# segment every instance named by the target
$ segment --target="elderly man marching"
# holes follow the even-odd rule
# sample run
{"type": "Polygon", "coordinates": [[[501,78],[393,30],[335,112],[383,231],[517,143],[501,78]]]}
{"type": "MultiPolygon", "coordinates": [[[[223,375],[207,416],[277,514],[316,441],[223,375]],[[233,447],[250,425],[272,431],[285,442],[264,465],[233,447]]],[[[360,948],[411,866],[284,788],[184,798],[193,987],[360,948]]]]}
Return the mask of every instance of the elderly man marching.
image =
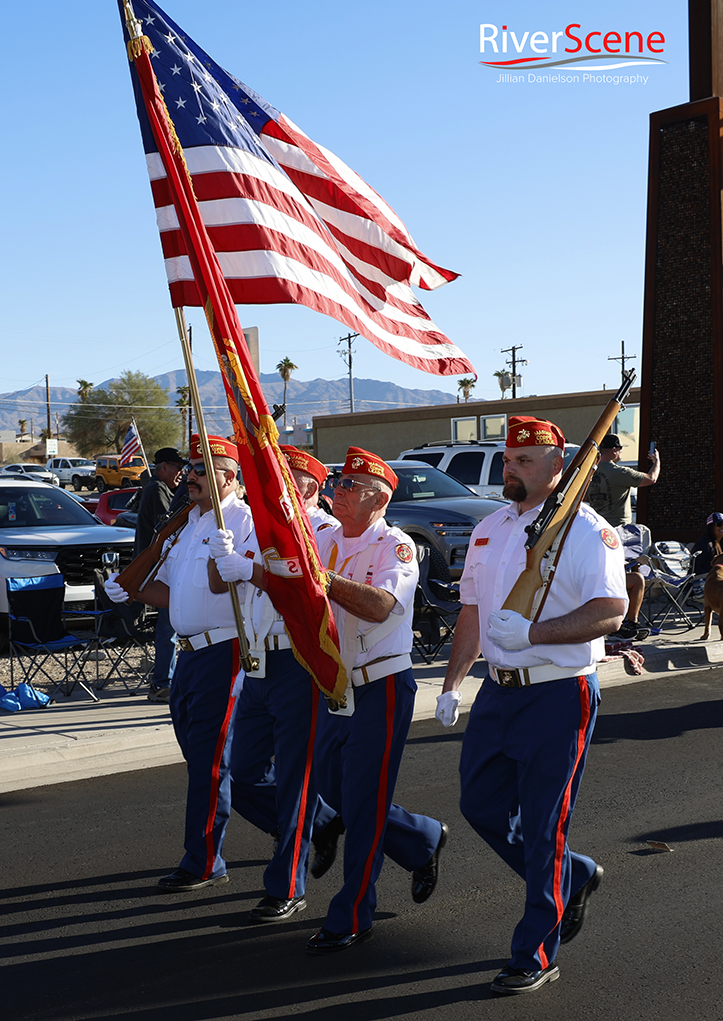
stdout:
{"type": "Polygon", "coordinates": [[[324,926],[308,943],[307,950],[314,954],[331,954],[371,938],[376,900],[375,884],[382,867],[385,853],[412,874],[412,896],[418,903],[427,899],[436,884],[439,853],[446,840],[447,826],[428,817],[410,814],[391,801],[412,716],[416,687],[411,668],[411,617],[418,572],[414,549],[408,535],[384,522],[384,514],[398,479],[382,458],[354,446],[348,452],[341,479],[336,487],[333,507],[338,523],[321,525],[317,537],[321,559],[329,570],[329,594],[340,635],[342,654],[350,679],[347,710],[332,712],[321,707],[315,761],[320,793],[328,804],[339,813],[347,828],[344,852],[344,885],[331,901],[324,926]]]}
{"type": "MultiPolygon", "coordinates": [[[[312,763],[319,692],[307,671],[296,661],[283,620],[262,588],[261,558],[255,532],[239,547],[235,533],[229,530],[211,536],[211,586],[214,591],[223,592],[228,583],[248,577],[248,563],[257,560],[252,584],[245,585],[244,616],[251,655],[259,660],[259,669],[247,674],[238,700],[231,755],[232,807],[259,829],[277,836],[274,854],[264,874],[265,897],[250,911],[251,920],[262,923],[281,922],[306,908],[305,893],[312,825],[325,852],[326,869],[333,863],[338,837],[344,829],[333,810],[319,802],[312,763]]],[[[318,498],[318,491],[329,473],[326,467],[311,455],[291,447],[282,447],[311,520],[318,498]]],[[[321,512],[320,523],[330,517],[321,512]]]]}
{"type": "MultiPolygon", "coordinates": [[[[189,498],[195,504],[182,531],[171,546],[155,580],[146,585],[137,598],[152,605],[170,608],[170,621],[179,638],[180,650],[171,690],[170,707],[175,732],[189,771],[185,833],[185,854],[178,869],[158,882],[167,891],[184,892],[228,882],[222,847],[231,806],[230,757],[235,701],[243,677],[236,626],[228,589],[215,595],[209,585],[210,543],[217,530],[208,483],[208,471],[214,471],[224,518],[238,546],[242,546],[254,530],[250,510],[235,494],[239,454],[235,445],[222,437],[208,436],[214,465],[204,464],[197,435],[192,438],[190,456],[191,467],[187,482],[189,498]]],[[[127,594],[113,578],[105,584],[109,597],[116,602],[126,602],[127,594]]],[[[254,562],[247,558],[238,575],[250,579],[254,562]]]]}
{"type": "Polygon", "coordinates": [[[559,945],[574,939],[583,924],[589,896],[598,887],[604,870],[589,857],[572,852],[567,845],[568,830],[597,713],[599,694],[595,665],[604,653],[603,636],[618,629],[627,603],[622,549],[616,534],[600,516],[584,503],[578,510],[561,551],[539,620],[534,623],[502,606],[526,565],[525,534],[559,481],[563,467],[564,436],[551,422],[511,417],[503,467],[504,495],[513,502],[483,520],[473,531],[460,587],[461,609],[437,715],[446,727],[457,721],[459,685],[482,650],[489,671],[473,705],[464,738],[460,767],[462,812],[479,835],[526,881],[527,893],[524,915],[514,931],[511,959],[490,986],[495,994],[527,994],[560,977],[555,960],[559,945]]]}

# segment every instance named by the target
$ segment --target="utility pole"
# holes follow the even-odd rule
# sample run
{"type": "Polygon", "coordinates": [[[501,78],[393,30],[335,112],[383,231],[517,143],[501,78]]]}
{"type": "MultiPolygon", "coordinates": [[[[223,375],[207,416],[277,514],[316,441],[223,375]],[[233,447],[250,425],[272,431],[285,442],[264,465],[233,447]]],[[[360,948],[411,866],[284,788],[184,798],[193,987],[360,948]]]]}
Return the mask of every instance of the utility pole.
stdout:
{"type": "Polygon", "coordinates": [[[347,351],[342,350],[338,352],[347,365],[349,374],[349,392],[350,412],[354,414],[353,368],[352,370],[353,356],[352,341],[360,335],[357,333],[351,333],[345,337],[339,338],[338,344],[347,343],[347,351]]]}
{"type": "Polygon", "coordinates": [[[56,410],[55,415],[56,438],[59,442],[60,437],[59,434],[59,414],[56,410]]]}
{"type": "Polygon", "coordinates": [[[516,398],[517,395],[516,390],[518,384],[521,385],[521,379],[517,374],[517,366],[528,365],[527,360],[516,358],[516,352],[522,349],[524,345],[514,345],[508,349],[501,349],[501,353],[511,353],[511,359],[506,362],[511,366],[512,386],[512,399],[516,398]]]}
{"type": "MultiPolygon", "coordinates": [[[[193,406],[189,380],[186,381],[189,387],[188,422],[188,446],[189,456],[190,458],[191,444],[191,439],[193,431],[193,406]]],[[[189,352],[192,352],[192,325],[188,325],[188,330],[189,352]]]]}
{"type": "Polygon", "coordinates": [[[621,342],[621,356],[615,357],[609,356],[608,360],[619,361],[621,364],[622,380],[624,383],[625,377],[626,362],[635,359],[637,355],[626,356],[625,351],[625,343],[623,339],[621,342]]]}
{"type": "Polygon", "coordinates": [[[49,440],[52,436],[50,403],[49,384],[49,377],[47,373],[45,376],[46,388],[47,422],[47,431],[46,435],[49,440]]]}

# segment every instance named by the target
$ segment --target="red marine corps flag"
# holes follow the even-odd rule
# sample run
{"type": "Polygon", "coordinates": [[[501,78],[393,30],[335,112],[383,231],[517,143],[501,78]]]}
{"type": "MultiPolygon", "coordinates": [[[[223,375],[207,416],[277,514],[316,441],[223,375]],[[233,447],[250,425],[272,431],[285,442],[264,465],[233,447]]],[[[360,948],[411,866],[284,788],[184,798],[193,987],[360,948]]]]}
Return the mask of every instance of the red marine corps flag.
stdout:
{"type": "MultiPolygon", "coordinates": [[[[225,71],[151,0],[132,0],[133,9],[150,44],[149,61],[172,121],[212,250],[216,253],[233,304],[300,303],[338,320],[391,356],[426,372],[443,375],[475,374],[471,363],[431,320],[413,291],[413,285],[429,290],[454,279],[458,275],[435,265],[419,251],[401,219],[367,183],[330,151],[321,146],[245,84],[225,71]]],[[[195,272],[189,243],[176,208],[172,185],[145,108],[146,96],[133,73],[137,104],[173,306],[205,305],[204,293],[195,272]]]]}
{"type": "MultiPolygon", "coordinates": [[[[347,683],[339,653],[336,627],[325,592],[325,576],[305,511],[301,505],[286,459],[277,446],[277,429],[269,412],[245,344],[242,329],[215,253],[202,220],[182,149],[151,66],[153,47],[130,14],[131,37],[128,47],[134,70],[134,81],[142,98],[145,124],[150,126],[166,174],[165,185],[175,213],[221,367],[239,451],[241,466],[253,513],[258,540],[265,561],[267,590],[277,610],[282,614],[297,657],[325,694],[340,702],[347,683]]],[[[130,0],[121,0],[127,9],[130,0]]]]}

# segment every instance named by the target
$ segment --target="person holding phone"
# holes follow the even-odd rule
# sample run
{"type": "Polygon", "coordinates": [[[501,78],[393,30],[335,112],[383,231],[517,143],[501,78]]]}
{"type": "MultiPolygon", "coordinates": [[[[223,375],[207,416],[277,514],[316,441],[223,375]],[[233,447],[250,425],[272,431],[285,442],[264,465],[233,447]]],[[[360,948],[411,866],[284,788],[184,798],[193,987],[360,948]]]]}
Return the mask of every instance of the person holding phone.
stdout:
{"type": "Polygon", "coordinates": [[[654,485],[657,481],[660,473],[660,455],[653,443],[648,455],[651,465],[648,472],[644,473],[620,464],[622,446],[618,434],[610,433],[604,437],[600,445],[600,461],[590,483],[586,501],[614,527],[632,523],[631,489],[654,485]]]}

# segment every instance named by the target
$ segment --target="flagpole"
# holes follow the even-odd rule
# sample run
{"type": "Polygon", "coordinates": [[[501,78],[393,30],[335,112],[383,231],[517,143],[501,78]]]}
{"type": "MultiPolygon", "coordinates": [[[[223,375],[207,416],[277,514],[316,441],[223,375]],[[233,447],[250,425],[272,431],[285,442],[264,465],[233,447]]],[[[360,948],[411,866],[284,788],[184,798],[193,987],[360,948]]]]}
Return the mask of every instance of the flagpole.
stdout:
{"type": "MultiPolygon", "coordinates": [[[[213,461],[194,369],[185,316],[183,308],[174,308],[179,336],[181,343],[192,402],[196,410],[196,420],[204,463],[207,467],[206,477],[208,481],[209,491],[213,507],[217,528],[224,530],[225,526],[215,473],[212,469],[213,461]]],[[[259,663],[258,659],[251,657],[237,589],[235,582],[229,582],[228,586],[239,640],[241,665],[246,673],[258,668],[259,663]]]]}
{"type": "Polygon", "coordinates": [[[150,469],[150,465],[146,454],[140,432],[136,422],[135,418],[132,417],[131,421],[134,427],[139,443],[145,464],[147,469],[150,469]]]}

